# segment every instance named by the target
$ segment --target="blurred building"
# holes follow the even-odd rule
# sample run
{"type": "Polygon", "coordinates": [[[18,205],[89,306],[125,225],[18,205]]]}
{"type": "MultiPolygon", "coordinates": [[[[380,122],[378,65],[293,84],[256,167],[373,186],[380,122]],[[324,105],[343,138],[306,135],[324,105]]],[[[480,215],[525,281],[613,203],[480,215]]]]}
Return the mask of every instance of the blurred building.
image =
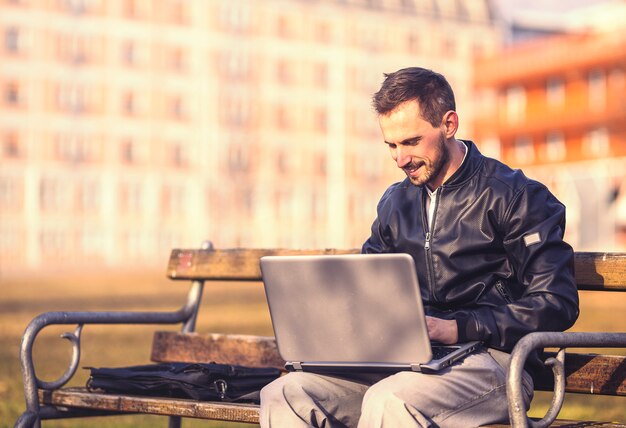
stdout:
{"type": "Polygon", "coordinates": [[[488,141],[491,145],[500,147],[499,158],[510,165],[520,167],[530,176],[548,184],[568,208],[568,238],[577,250],[601,250],[626,248],[622,233],[626,228],[626,181],[626,32],[623,28],[600,32],[592,31],[578,32],[545,39],[538,39],[510,47],[497,56],[477,61],[476,70],[476,83],[483,103],[479,109],[481,116],[475,121],[475,132],[478,141],[488,141]]]}
{"type": "Polygon", "coordinates": [[[500,28],[494,22],[489,0],[319,0],[0,0],[0,270],[47,267],[163,265],[172,247],[196,247],[207,238],[216,246],[351,247],[360,245],[368,235],[378,198],[389,183],[404,178],[387,156],[369,100],[382,80],[382,73],[417,64],[444,72],[457,90],[459,107],[465,118],[461,132],[470,134],[474,107],[472,103],[473,56],[494,52],[499,43],[500,28]]]}

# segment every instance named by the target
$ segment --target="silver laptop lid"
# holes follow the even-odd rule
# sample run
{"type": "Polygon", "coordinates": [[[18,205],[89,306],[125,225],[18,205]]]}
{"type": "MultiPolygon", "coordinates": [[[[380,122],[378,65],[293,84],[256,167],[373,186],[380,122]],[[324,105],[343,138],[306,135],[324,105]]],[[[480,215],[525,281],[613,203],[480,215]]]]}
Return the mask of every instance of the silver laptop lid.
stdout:
{"type": "Polygon", "coordinates": [[[273,326],[280,354],[288,362],[312,362],[416,364],[431,361],[431,351],[414,263],[408,254],[348,255],[316,256],[269,256],[261,258],[260,264],[273,326]]]}

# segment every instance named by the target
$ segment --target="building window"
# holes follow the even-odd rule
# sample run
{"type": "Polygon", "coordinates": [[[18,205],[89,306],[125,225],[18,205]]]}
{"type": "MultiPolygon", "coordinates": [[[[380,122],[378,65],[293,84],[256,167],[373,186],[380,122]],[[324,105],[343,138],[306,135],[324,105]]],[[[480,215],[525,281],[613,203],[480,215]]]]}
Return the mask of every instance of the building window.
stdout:
{"type": "Polygon", "coordinates": [[[170,159],[173,166],[178,167],[184,167],[188,166],[189,162],[189,153],[185,149],[181,143],[174,143],[170,145],[170,159]]]}
{"type": "Polygon", "coordinates": [[[68,240],[69,242],[68,232],[64,230],[52,229],[46,228],[40,232],[39,239],[40,237],[40,245],[43,253],[48,256],[61,256],[68,251],[68,240]]]}
{"type": "Polygon", "coordinates": [[[57,54],[60,59],[76,64],[81,64],[87,62],[89,59],[89,54],[91,53],[93,40],[86,37],[74,34],[62,34],[57,37],[57,54]]]}
{"type": "Polygon", "coordinates": [[[87,13],[93,9],[97,0],[61,0],[61,5],[63,9],[70,12],[74,14],[82,14],[87,13]]]}
{"type": "Polygon", "coordinates": [[[250,10],[248,5],[237,2],[223,2],[220,14],[220,21],[223,27],[229,30],[239,32],[245,31],[249,28],[251,23],[250,10]]]}
{"type": "Polygon", "coordinates": [[[40,183],[39,190],[39,200],[41,209],[45,211],[62,211],[68,207],[68,192],[70,188],[67,184],[58,179],[50,178],[43,178],[40,183]]]}
{"type": "Polygon", "coordinates": [[[595,157],[610,156],[610,138],[608,130],[606,127],[600,127],[591,130],[586,134],[583,140],[583,151],[589,155],[595,157]]]}
{"type": "Polygon", "coordinates": [[[91,151],[91,146],[85,137],[76,135],[65,134],[57,136],[56,143],[56,155],[59,160],[75,163],[81,163],[86,162],[92,159],[93,155],[91,151]]]}
{"type": "Polygon", "coordinates": [[[95,213],[99,212],[101,204],[101,185],[96,181],[83,181],[77,184],[77,203],[79,211],[90,213],[95,213]]]}
{"type": "Polygon", "coordinates": [[[122,141],[120,148],[120,158],[123,163],[128,164],[132,164],[136,162],[136,150],[134,141],[130,139],[122,141]]]}
{"type": "Polygon", "coordinates": [[[325,193],[321,192],[314,191],[311,195],[311,216],[314,222],[322,222],[326,217],[326,212],[327,206],[326,201],[327,201],[325,193]]]}
{"type": "Polygon", "coordinates": [[[251,123],[251,104],[249,99],[244,96],[237,94],[226,94],[223,98],[223,104],[224,108],[220,112],[224,122],[227,126],[236,127],[244,127],[251,123]]]}
{"type": "Polygon", "coordinates": [[[616,90],[623,89],[626,85],[626,74],[623,68],[619,67],[615,67],[611,72],[609,76],[609,82],[612,88],[616,90]]]}
{"type": "Polygon", "coordinates": [[[546,137],[546,156],[548,160],[553,161],[557,161],[565,159],[566,155],[566,148],[564,135],[560,132],[549,132],[546,137]]]}
{"type": "Polygon", "coordinates": [[[20,146],[17,134],[13,132],[9,132],[3,136],[2,147],[2,153],[3,157],[8,158],[17,158],[21,156],[20,150],[20,146]]]}
{"type": "Polygon", "coordinates": [[[3,96],[5,104],[9,106],[18,106],[20,103],[20,89],[18,83],[11,82],[6,84],[5,83],[4,92],[4,96],[3,96]]]}
{"type": "Polygon", "coordinates": [[[314,66],[314,80],[315,86],[322,88],[327,88],[329,81],[329,75],[328,64],[324,63],[319,63],[314,66]]]}
{"type": "Polygon", "coordinates": [[[10,27],[5,30],[4,35],[4,47],[7,52],[15,53],[19,52],[20,48],[20,34],[19,29],[14,27],[10,27]]]}
{"type": "Polygon", "coordinates": [[[229,164],[229,168],[231,172],[237,172],[246,171],[249,166],[249,160],[246,149],[240,144],[232,144],[229,149],[229,155],[228,160],[229,164]]]}
{"type": "Polygon", "coordinates": [[[185,109],[184,102],[182,97],[178,95],[174,96],[171,96],[168,102],[169,106],[169,117],[179,120],[184,119],[185,115],[185,109]]]}
{"type": "Polygon", "coordinates": [[[177,71],[183,71],[186,67],[185,53],[182,47],[172,47],[169,49],[168,62],[167,67],[172,70],[177,71]]]}
{"type": "Polygon", "coordinates": [[[513,123],[519,123],[525,119],[526,107],[526,92],[523,86],[519,85],[510,87],[506,91],[506,113],[508,122],[513,123]]]}
{"type": "Polygon", "coordinates": [[[600,70],[594,70],[589,73],[588,78],[588,91],[589,107],[594,110],[604,108],[606,101],[606,80],[604,72],[600,70]]]}
{"type": "Polygon", "coordinates": [[[123,15],[128,18],[133,18],[137,17],[138,13],[136,4],[136,0],[123,0],[123,15]]]}
{"type": "Polygon", "coordinates": [[[332,33],[331,24],[327,22],[318,22],[315,26],[315,39],[317,42],[327,44],[332,40],[332,33]]]}
{"type": "Polygon", "coordinates": [[[81,113],[87,111],[87,95],[85,89],[74,85],[62,85],[58,87],[57,94],[57,106],[62,110],[74,113],[81,113]]]}
{"type": "Polygon", "coordinates": [[[290,38],[292,34],[290,33],[292,33],[290,25],[290,21],[287,17],[283,16],[279,16],[277,19],[276,24],[276,32],[279,37],[284,38],[290,38]]]}
{"type": "Polygon", "coordinates": [[[420,39],[418,35],[413,33],[411,33],[406,35],[406,52],[414,54],[419,53],[420,49],[420,39]]]}
{"type": "Polygon", "coordinates": [[[281,105],[276,107],[275,112],[275,124],[278,129],[287,130],[291,128],[291,116],[289,111],[286,107],[281,105]]]}
{"type": "Polygon", "coordinates": [[[133,116],[136,112],[135,97],[133,93],[132,92],[128,92],[123,95],[122,104],[122,110],[123,114],[133,116]]]}
{"type": "Polygon", "coordinates": [[[523,136],[515,138],[513,154],[514,161],[520,164],[528,164],[534,162],[535,158],[534,146],[532,140],[528,137],[523,136]]]}
{"type": "Polygon", "coordinates": [[[276,65],[276,78],[279,83],[284,84],[288,84],[293,83],[293,77],[292,66],[288,61],[284,60],[279,60],[276,65]]]}
{"type": "Polygon", "coordinates": [[[123,63],[130,66],[135,65],[137,61],[136,48],[134,41],[125,41],[121,48],[121,58],[123,63]]]}
{"type": "Polygon", "coordinates": [[[244,79],[250,75],[251,66],[249,57],[247,53],[241,52],[225,51],[220,53],[217,60],[219,69],[223,76],[232,79],[244,79]]]}
{"type": "Polygon", "coordinates": [[[21,203],[23,191],[22,186],[15,177],[0,177],[0,207],[4,213],[21,209],[22,203],[21,203]]]}
{"type": "Polygon", "coordinates": [[[547,80],[546,87],[546,96],[547,102],[549,106],[562,106],[565,101],[565,86],[564,81],[560,78],[551,78],[547,80]]]}
{"type": "Polygon", "coordinates": [[[162,213],[169,215],[179,212],[185,208],[185,202],[186,198],[184,186],[180,185],[165,185],[161,191],[161,207],[162,213]]]}
{"type": "Polygon", "coordinates": [[[144,200],[142,187],[140,183],[132,183],[126,182],[120,184],[119,191],[120,208],[122,212],[129,213],[141,213],[143,210],[144,200]]]}
{"type": "Polygon", "coordinates": [[[328,132],[328,115],[326,109],[321,108],[316,111],[314,116],[315,118],[315,124],[314,126],[316,131],[320,133],[324,133],[324,134],[328,132]]]}

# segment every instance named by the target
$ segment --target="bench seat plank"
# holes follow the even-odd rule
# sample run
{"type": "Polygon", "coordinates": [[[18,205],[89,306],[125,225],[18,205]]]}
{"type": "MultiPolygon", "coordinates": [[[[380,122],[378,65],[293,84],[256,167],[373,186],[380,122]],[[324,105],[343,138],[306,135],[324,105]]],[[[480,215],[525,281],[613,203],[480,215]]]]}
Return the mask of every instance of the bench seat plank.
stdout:
{"type": "Polygon", "coordinates": [[[259,406],[254,404],[227,403],[198,401],[187,399],[153,397],[111,394],[94,392],[90,392],[84,388],[66,388],[52,391],[39,391],[40,399],[43,404],[66,407],[83,408],[125,413],[139,413],[197,418],[248,423],[259,423],[259,406]]]}

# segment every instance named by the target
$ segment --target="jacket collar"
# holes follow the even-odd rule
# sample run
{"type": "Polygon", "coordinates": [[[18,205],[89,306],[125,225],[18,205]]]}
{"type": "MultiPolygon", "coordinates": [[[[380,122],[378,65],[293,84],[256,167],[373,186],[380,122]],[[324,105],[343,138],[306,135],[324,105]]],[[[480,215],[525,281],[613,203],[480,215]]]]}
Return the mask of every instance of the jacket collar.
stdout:
{"type": "Polygon", "coordinates": [[[474,175],[482,163],[484,158],[474,143],[468,140],[459,140],[466,145],[468,151],[464,161],[459,168],[441,187],[454,187],[464,183],[474,175]]]}

